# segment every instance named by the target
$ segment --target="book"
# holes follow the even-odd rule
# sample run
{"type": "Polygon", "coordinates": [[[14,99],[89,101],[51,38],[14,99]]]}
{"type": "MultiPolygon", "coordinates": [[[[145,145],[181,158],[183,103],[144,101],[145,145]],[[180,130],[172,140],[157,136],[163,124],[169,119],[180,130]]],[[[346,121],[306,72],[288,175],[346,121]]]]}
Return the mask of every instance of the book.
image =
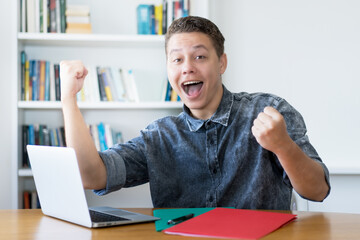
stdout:
{"type": "Polygon", "coordinates": [[[101,67],[96,67],[97,78],[99,91],[100,99],[102,101],[108,101],[107,96],[105,91],[105,87],[103,79],[101,67]]]}
{"type": "Polygon", "coordinates": [[[163,231],[168,234],[188,236],[199,237],[211,237],[241,239],[258,239],[276,230],[285,224],[297,218],[295,214],[291,214],[262,211],[237,209],[220,208],[216,208],[212,210],[167,229],[163,231]]]}
{"type": "Polygon", "coordinates": [[[50,90],[50,101],[56,101],[56,89],[55,78],[55,74],[54,63],[51,63],[50,61],[49,66],[50,64],[49,68],[50,90]]]}
{"type": "Polygon", "coordinates": [[[168,15],[167,13],[168,9],[167,5],[168,7],[168,2],[167,0],[163,0],[162,7],[163,14],[162,19],[162,34],[166,34],[168,25],[168,15]]]}
{"type": "Polygon", "coordinates": [[[60,0],[60,12],[59,10],[60,14],[60,31],[61,33],[65,33],[66,29],[66,18],[65,14],[66,8],[66,0],[60,0]]]}
{"type": "Polygon", "coordinates": [[[61,93],[60,76],[60,68],[59,64],[54,64],[54,74],[55,90],[55,99],[56,101],[60,101],[61,99],[61,93]]]}
{"type": "Polygon", "coordinates": [[[21,84],[20,89],[21,87],[20,94],[20,98],[21,100],[25,100],[25,82],[26,66],[26,55],[25,51],[22,51],[21,54],[21,84]]]}
{"type": "Polygon", "coordinates": [[[48,0],[50,1],[49,6],[50,22],[50,27],[49,32],[54,33],[58,32],[57,31],[57,27],[56,20],[57,19],[56,12],[57,14],[56,7],[56,0],[48,0]]]}
{"type": "Polygon", "coordinates": [[[22,166],[26,168],[30,167],[28,155],[26,147],[29,143],[29,126],[27,125],[23,125],[22,128],[22,143],[23,141],[22,148],[22,166]]]}
{"type": "Polygon", "coordinates": [[[24,82],[25,86],[24,84],[24,90],[25,96],[23,100],[29,101],[30,99],[30,72],[29,68],[30,68],[29,64],[29,60],[26,60],[25,63],[25,74],[24,78],[25,78],[24,82]]]}
{"type": "Polygon", "coordinates": [[[40,60],[39,62],[38,60],[39,66],[39,94],[37,100],[44,101],[45,99],[45,82],[46,66],[46,62],[42,60],[40,60]]]}
{"type": "Polygon", "coordinates": [[[27,28],[26,24],[27,18],[26,20],[26,15],[27,7],[26,9],[27,0],[20,0],[20,11],[21,15],[19,16],[21,17],[20,24],[21,22],[20,28],[20,32],[27,32],[27,31],[26,27],[27,28]]]}
{"type": "Polygon", "coordinates": [[[150,5],[146,4],[139,4],[137,8],[137,30],[138,34],[150,34],[151,32],[151,24],[150,26],[151,20],[151,12],[150,5]]]}
{"type": "MultiPolygon", "coordinates": [[[[66,27],[65,32],[67,33],[88,34],[92,33],[92,27],[90,19],[90,7],[86,5],[67,5],[65,13],[64,11],[64,15],[66,18],[66,27]]],[[[65,0],[60,0],[63,1],[65,0]]]]}
{"type": "Polygon", "coordinates": [[[110,69],[113,79],[114,86],[116,93],[117,99],[115,100],[120,101],[124,101],[126,97],[125,92],[123,81],[121,74],[121,70],[119,68],[115,67],[110,67],[110,69]]]}
{"type": "Polygon", "coordinates": [[[44,95],[44,99],[45,101],[49,101],[50,99],[50,63],[49,61],[45,61],[45,84],[44,88],[45,92],[44,95]]]}
{"type": "Polygon", "coordinates": [[[66,33],[73,33],[84,34],[88,34],[92,33],[92,27],[91,23],[79,23],[67,22],[67,26],[65,32],[66,33]]]}
{"type": "Polygon", "coordinates": [[[47,33],[48,31],[48,17],[49,15],[48,10],[48,6],[49,0],[42,0],[42,28],[41,30],[43,33],[47,33]]]}
{"type": "Polygon", "coordinates": [[[101,150],[100,147],[99,137],[97,125],[95,124],[91,124],[89,127],[90,133],[94,142],[95,146],[98,152],[99,151],[101,150]]]}
{"type": "Polygon", "coordinates": [[[30,193],[28,191],[24,191],[23,194],[23,207],[24,209],[28,209],[32,208],[29,206],[31,206],[30,199],[30,193]]]}
{"type": "Polygon", "coordinates": [[[87,5],[82,5],[68,4],[66,8],[66,9],[65,13],[66,17],[71,16],[89,16],[90,14],[90,7],[87,5]]]}
{"type": "Polygon", "coordinates": [[[133,102],[139,102],[139,95],[136,84],[134,74],[132,69],[122,69],[122,77],[124,80],[124,85],[126,90],[127,96],[128,101],[133,102]]]}
{"type": "Polygon", "coordinates": [[[108,149],[108,147],[106,143],[105,136],[105,128],[103,123],[102,122],[97,125],[97,126],[99,138],[100,147],[100,151],[106,151],[104,150],[108,149]]]}
{"type": "Polygon", "coordinates": [[[159,35],[163,35],[163,29],[162,25],[163,19],[163,5],[161,4],[156,6],[155,7],[155,32],[159,35]]]}

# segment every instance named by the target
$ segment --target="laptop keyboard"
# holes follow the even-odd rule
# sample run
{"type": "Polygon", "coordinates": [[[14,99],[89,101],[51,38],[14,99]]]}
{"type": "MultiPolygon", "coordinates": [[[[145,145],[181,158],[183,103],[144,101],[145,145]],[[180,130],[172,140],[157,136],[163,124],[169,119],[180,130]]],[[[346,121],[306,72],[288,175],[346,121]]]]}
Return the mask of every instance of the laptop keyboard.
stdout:
{"type": "Polygon", "coordinates": [[[107,214],[91,210],[89,210],[91,218],[93,222],[100,222],[117,221],[128,221],[129,219],[124,218],[107,214]]]}

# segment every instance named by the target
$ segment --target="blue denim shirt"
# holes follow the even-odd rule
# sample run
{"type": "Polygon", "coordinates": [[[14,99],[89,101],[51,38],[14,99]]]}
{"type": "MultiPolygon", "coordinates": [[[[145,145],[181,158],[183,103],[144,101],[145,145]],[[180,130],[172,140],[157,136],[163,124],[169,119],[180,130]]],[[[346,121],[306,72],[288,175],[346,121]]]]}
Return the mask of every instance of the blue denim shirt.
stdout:
{"type": "Polygon", "coordinates": [[[253,94],[243,93],[231,93],[224,86],[224,95],[216,112],[209,120],[201,120],[191,117],[189,109],[184,105],[184,111],[177,116],[170,116],[162,118],[150,124],[139,136],[124,144],[116,145],[104,152],[99,153],[105,164],[107,172],[107,184],[105,189],[95,191],[99,196],[119,189],[123,187],[130,187],[149,182],[152,200],[154,207],[231,207],[249,209],[289,209],[292,192],[292,186],[285,172],[275,154],[263,148],[258,144],[251,131],[254,119],[267,106],[271,106],[277,109],[284,117],[289,135],[309,157],[321,163],[329,186],[329,173],[316,151],[310,143],[306,133],[306,129],[302,116],[291,106],[285,100],[271,94],[257,93],[253,94]]]}

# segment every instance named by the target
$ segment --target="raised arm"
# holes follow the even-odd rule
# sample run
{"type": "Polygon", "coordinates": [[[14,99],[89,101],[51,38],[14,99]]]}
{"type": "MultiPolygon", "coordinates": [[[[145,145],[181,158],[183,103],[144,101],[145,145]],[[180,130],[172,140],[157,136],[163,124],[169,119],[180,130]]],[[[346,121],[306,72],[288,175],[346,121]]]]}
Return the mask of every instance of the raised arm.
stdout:
{"type": "Polygon", "coordinates": [[[323,169],[319,163],[309,158],[289,136],[286,129],[286,124],[282,115],[275,109],[271,107],[266,107],[263,112],[259,114],[255,120],[252,129],[253,134],[260,145],[264,148],[276,154],[280,162],[287,174],[295,190],[301,195],[309,199],[317,201],[322,201],[327,195],[329,188],[328,184],[326,183],[325,176],[323,169]]]}
{"type": "Polygon", "coordinates": [[[61,61],[60,66],[61,92],[61,100],[64,119],[65,134],[67,146],[75,149],[78,161],[82,179],[85,188],[92,189],[101,189],[106,187],[106,168],[98,153],[87,126],[77,105],[76,94],[81,90],[85,78],[88,72],[81,61],[61,61]]]}

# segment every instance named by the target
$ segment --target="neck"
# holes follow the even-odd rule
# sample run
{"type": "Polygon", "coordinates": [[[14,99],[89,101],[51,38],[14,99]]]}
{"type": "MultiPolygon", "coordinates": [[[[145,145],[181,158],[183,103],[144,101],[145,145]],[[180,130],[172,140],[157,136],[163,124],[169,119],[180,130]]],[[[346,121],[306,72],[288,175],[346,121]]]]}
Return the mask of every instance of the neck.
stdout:
{"type": "Polygon", "coordinates": [[[223,87],[221,84],[221,89],[212,100],[205,108],[197,109],[191,109],[190,108],[191,116],[197,119],[200,119],[205,120],[210,119],[213,114],[215,113],[219,106],[223,95],[223,87]]]}

